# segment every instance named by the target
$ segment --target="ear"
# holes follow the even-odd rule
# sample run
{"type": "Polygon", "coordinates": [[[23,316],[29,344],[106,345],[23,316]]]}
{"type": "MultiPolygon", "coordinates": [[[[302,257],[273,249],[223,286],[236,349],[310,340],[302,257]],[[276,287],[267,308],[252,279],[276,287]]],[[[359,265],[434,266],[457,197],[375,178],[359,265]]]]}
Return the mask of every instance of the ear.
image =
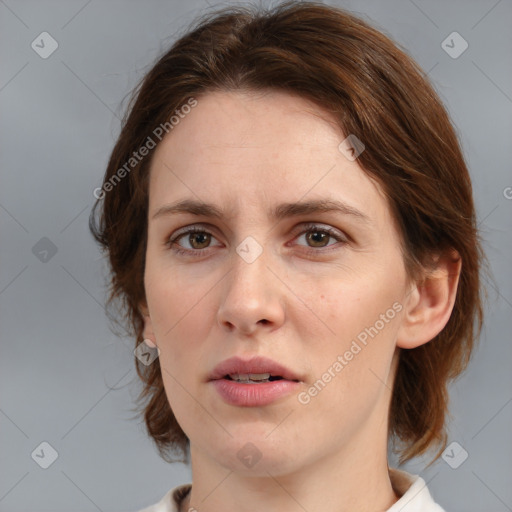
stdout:
{"type": "Polygon", "coordinates": [[[142,304],[139,306],[139,310],[143,316],[144,321],[144,325],[143,332],[144,341],[148,346],[153,348],[157,347],[156,339],[153,328],[151,319],[149,313],[149,311],[146,304],[142,304]]]}
{"type": "Polygon", "coordinates": [[[397,338],[397,346],[406,349],[415,348],[430,341],[441,332],[447,323],[453,310],[462,263],[460,255],[455,251],[451,251],[436,258],[431,269],[426,270],[422,280],[413,284],[411,292],[408,296],[397,338]]]}

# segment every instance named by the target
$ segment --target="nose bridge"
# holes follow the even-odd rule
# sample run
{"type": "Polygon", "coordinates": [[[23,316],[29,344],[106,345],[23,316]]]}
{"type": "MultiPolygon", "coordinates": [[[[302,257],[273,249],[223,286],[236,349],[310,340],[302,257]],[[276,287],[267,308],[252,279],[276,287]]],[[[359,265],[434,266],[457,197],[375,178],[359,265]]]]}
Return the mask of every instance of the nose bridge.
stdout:
{"type": "Polygon", "coordinates": [[[236,294],[240,293],[241,297],[251,298],[255,300],[266,294],[268,285],[267,278],[268,271],[267,267],[270,250],[251,236],[247,236],[237,247],[233,256],[231,277],[229,287],[229,294],[236,294]]]}

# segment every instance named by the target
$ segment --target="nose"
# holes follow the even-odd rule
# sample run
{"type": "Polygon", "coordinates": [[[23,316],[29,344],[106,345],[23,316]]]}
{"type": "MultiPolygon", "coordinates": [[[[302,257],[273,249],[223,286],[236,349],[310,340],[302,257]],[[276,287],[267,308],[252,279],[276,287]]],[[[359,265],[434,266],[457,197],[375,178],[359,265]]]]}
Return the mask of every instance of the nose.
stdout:
{"type": "Polygon", "coordinates": [[[238,331],[245,335],[251,335],[262,329],[269,330],[274,330],[281,326],[285,316],[283,291],[285,287],[281,281],[276,275],[276,270],[269,268],[267,255],[265,249],[253,262],[248,262],[237,253],[233,255],[232,269],[224,279],[221,301],[217,315],[219,324],[223,330],[230,332],[238,331]]]}

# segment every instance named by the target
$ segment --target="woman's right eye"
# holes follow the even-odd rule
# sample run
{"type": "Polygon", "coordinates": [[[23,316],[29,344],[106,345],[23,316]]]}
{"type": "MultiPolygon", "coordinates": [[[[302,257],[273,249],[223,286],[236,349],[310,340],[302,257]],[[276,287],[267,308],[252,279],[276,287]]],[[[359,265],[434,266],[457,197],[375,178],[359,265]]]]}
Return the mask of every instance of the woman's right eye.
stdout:
{"type": "Polygon", "coordinates": [[[213,234],[203,228],[193,227],[180,232],[172,238],[166,241],[166,246],[178,254],[200,255],[208,246],[211,241],[213,234]],[[177,243],[182,239],[184,239],[190,244],[191,248],[183,248],[182,244],[177,243]]]}

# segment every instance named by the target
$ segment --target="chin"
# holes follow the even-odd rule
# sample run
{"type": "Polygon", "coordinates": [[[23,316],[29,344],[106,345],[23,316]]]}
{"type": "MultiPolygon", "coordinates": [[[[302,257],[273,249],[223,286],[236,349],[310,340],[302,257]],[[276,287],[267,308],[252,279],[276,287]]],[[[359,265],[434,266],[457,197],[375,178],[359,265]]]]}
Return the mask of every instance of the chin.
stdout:
{"type": "Polygon", "coordinates": [[[298,463],[297,457],[298,451],[297,446],[289,446],[285,439],[277,435],[277,431],[271,431],[276,428],[275,424],[270,428],[262,429],[248,429],[243,433],[235,434],[223,443],[216,443],[214,457],[218,463],[227,469],[240,474],[255,476],[268,477],[269,473],[274,476],[293,472],[298,463]]]}

